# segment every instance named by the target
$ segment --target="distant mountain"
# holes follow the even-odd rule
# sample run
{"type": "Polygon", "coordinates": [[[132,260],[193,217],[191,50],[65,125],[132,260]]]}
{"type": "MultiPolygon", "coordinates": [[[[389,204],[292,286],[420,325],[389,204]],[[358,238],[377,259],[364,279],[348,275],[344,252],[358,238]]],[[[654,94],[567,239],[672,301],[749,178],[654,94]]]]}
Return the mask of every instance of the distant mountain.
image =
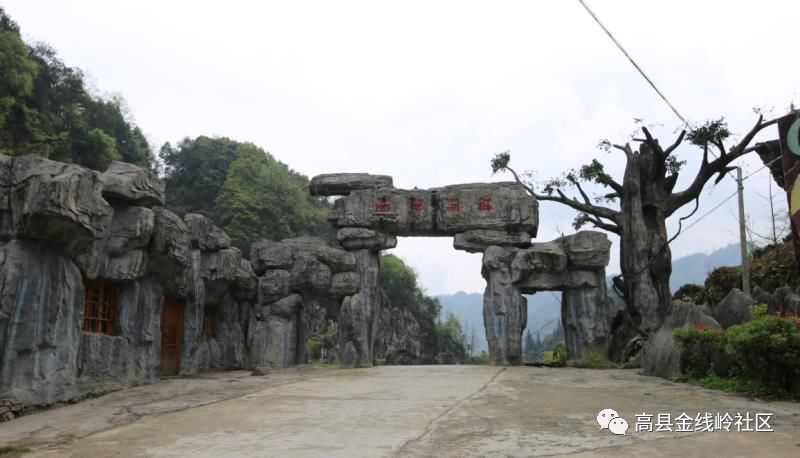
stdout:
{"type": "MultiPolygon", "coordinates": [[[[707,254],[697,253],[686,256],[673,261],[673,270],[670,281],[670,287],[673,292],[686,283],[703,284],[709,272],[714,269],[721,266],[735,266],[740,264],[739,244],[732,244],[707,254]]],[[[477,337],[476,346],[477,351],[488,349],[483,322],[483,296],[479,293],[467,293],[461,291],[451,295],[437,295],[442,304],[441,319],[445,319],[451,312],[458,316],[467,333],[473,327],[477,337]]],[[[526,296],[528,300],[528,327],[534,334],[537,330],[543,337],[554,330],[561,311],[560,301],[561,297],[559,292],[543,292],[526,296]]]]}
{"type": "Polygon", "coordinates": [[[674,292],[683,285],[688,283],[703,284],[709,272],[714,269],[721,266],[736,266],[740,265],[741,261],[739,244],[737,243],[715,250],[708,254],[697,253],[686,256],[673,261],[673,270],[670,279],[670,289],[674,292]]]}

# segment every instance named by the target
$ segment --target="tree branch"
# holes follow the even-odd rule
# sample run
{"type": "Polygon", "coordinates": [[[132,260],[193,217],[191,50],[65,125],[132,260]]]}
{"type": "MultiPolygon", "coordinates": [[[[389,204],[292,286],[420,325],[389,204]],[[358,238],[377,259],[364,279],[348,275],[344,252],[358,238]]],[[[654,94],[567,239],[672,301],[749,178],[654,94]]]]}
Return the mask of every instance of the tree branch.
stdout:
{"type": "Polygon", "coordinates": [[[761,130],[778,122],[778,118],[763,123],[763,116],[759,116],[758,121],[742,139],[739,143],[734,146],[724,155],[710,162],[708,161],[707,152],[707,146],[704,150],[703,161],[692,183],[683,191],[672,194],[669,198],[665,213],[669,216],[684,205],[690,202],[700,195],[704,186],[715,174],[724,173],[728,164],[754,149],[748,147],[753,139],[761,130]]]}
{"type": "Polygon", "coordinates": [[[589,222],[590,222],[596,227],[616,234],[621,236],[621,228],[616,224],[604,222],[599,218],[587,214],[589,222]]]}
{"type": "Polygon", "coordinates": [[[516,182],[524,187],[528,193],[538,200],[547,201],[554,201],[570,207],[576,210],[592,215],[610,220],[616,223],[618,220],[619,212],[613,210],[608,208],[580,202],[575,199],[567,197],[558,187],[556,191],[560,196],[538,194],[528,185],[523,182],[516,171],[508,166],[503,167],[512,173],[516,182]]]}
{"type": "Polygon", "coordinates": [[[682,142],[686,134],[686,130],[682,130],[682,131],[676,141],[665,150],[664,151],[665,155],[667,155],[667,156],[673,152],[682,142]]]}

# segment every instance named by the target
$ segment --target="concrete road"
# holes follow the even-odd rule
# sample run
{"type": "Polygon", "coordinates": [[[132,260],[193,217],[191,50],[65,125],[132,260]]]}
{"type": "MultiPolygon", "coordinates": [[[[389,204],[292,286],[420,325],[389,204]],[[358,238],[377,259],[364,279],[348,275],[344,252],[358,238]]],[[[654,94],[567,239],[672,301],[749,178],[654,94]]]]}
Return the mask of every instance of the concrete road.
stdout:
{"type": "MultiPolygon", "coordinates": [[[[63,443],[39,444],[27,457],[68,457],[155,456],[162,457],[285,456],[364,457],[383,456],[546,456],[568,454],[579,456],[800,456],[800,406],[796,403],[759,401],[638,375],[634,371],[471,366],[386,366],[368,369],[318,371],[235,398],[172,412],[141,416],[137,421],[101,430],[63,443]],[[692,417],[705,413],[772,413],[769,423],[774,432],[737,432],[733,424],[730,432],[635,432],[636,414],[648,414],[669,413],[673,422],[683,412],[692,417]],[[631,424],[625,436],[598,429],[596,418],[599,409],[613,408],[631,424]]],[[[37,416],[44,422],[59,409],[22,418],[9,424],[25,421],[34,429],[37,416]]],[[[8,440],[0,425],[0,442],[22,443],[8,440]]],[[[158,390],[157,386],[136,388],[158,390]]]]}

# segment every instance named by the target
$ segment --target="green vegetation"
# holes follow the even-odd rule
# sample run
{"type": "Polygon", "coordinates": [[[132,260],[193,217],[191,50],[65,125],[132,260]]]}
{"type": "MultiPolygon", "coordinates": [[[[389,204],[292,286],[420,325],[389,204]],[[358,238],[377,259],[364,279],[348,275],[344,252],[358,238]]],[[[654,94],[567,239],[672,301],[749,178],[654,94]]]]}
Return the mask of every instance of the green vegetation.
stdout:
{"type": "Polygon", "coordinates": [[[20,455],[24,453],[32,452],[32,449],[25,447],[1,446],[0,447],[0,456],[7,455],[11,457],[20,455]]]}
{"type": "Polygon", "coordinates": [[[450,313],[445,323],[439,323],[437,327],[437,331],[439,343],[439,353],[436,361],[441,364],[454,364],[463,362],[466,356],[465,336],[461,325],[456,314],[450,313]]]}
{"type": "Polygon", "coordinates": [[[560,319],[558,319],[556,329],[541,340],[537,332],[535,340],[530,330],[526,330],[523,342],[523,360],[529,362],[544,362],[547,353],[551,354],[559,344],[563,344],[564,340],[564,331],[560,319]]]}
{"type": "Polygon", "coordinates": [[[308,178],[294,171],[256,145],[234,141],[227,138],[211,138],[202,136],[193,140],[186,138],[175,147],[167,143],[161,149],[159,155],[164,165],[167,201],[165,206],[180,215],[190,212],[201,213],[211,218],[231,236],[234,245],[246,254],[253,241],[263,238],[275,240],[304,235],[315,235],[331,238],[333,233],[325,218],[329,207],[327,200],[310,196],[308,192],[308,178]]]}
{"type": "MultiPolygon", "coordinates": [[[[796,268],[792,241],[755,249],[750,264],[751,287],[760,287],[766,291],[771,292],[780,287],[787,286],[794,289],[800,286],[800,277],[796,268]]],[[[695,285],[685,285],[678,290],[684,295],[690,290],[694,293],[695,303],[706,303],[713,305],[718,303],[734,288],[741,288],[741,275],[740,266],[720,267],[709,273],[702,292],[695,290],[695,285]]],[[[678,291],[674,296],[678,298],[678,291]]]]}
{"type": "Polygon", "coordinates": [[[419,285],[417,273],[399,258],[393,255],[381,255],[379,283],[387,301],[392,306],[407,310],[411,313],[419,325],[421,337],[421,364],[450,364],[461,363],[466,360],[466,341],[464,331],[458,319],[453,313],[442,323],[439,319],[441,308],[440,299],[426,295],[419,285]]]}
{"type": "Polygon", "coordinates": [[[679,349],[684,380],[708,386],[717,386],[727,390],[744,390],[750,393],[784,396],[800,396],[800,319],[796,316],[771,316],[766,314],[764,304],[753,307],[755,318],[745,323],[733,326],[724,331],[701,326],[676,329],[673,334],[679,349]],[[721,371],[713,365],[717,362],[727,359],[733,363],[728,371],[721,371]]]}
{"type": "Polygon", "coordinates": [[[566,366],[567,360],[566,346],[562,343],[559,343],[554,349],[553,351],[548,351],[544,352],[543,363],[548,364],[555,366],[560,367],[566,366]]]}
{"type": "Polygon", "coordinates": [[[104,170],[111,161],[120,160],[152,168],[154,163],[151,149],[141,130],[134,123],[121,96],[103,97],[90,93],[81,70],[66,66],[58,57],[54,49],[43,43],[28,45],[22,40],[18,26],[0,7],[0,155],[39,154],[55,160],[75,163],[97,170],[104,170]]]}

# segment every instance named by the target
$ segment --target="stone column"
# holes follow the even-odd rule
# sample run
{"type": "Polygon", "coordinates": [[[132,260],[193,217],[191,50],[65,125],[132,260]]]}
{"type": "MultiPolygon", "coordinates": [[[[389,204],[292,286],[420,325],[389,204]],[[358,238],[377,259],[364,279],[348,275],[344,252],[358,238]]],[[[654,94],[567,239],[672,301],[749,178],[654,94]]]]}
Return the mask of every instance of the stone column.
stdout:
{"type": "Polygon", "coordinates": [[[595,357],[605,358],[608,350],[607,342],[610,331],[610,320],[605,279],[605,269],[594,271],[570,271],[571,287],[564,290],[562,302],[562,322],[565,334],[565,341],[568,358],[581,360],[587,357],[589,352],[593,352],[595,357]]]}
{"type": "Polygon", "coordinates": [[[516,252],[497,246],[491,246],[486,249],[483,256],[482,273],[487,282],[483,303],[484,322],[489,348],[489,359],[491,364],[498,365],[515,365],[522,363],[522,333],[527,323],[527,301],[522,295],[520,291],[513,283],[510,264],[516,252]]]}
{"type": "Polygon", "coordinates": [[[379,253],[365,249],[354,251],[357,262],[357,272],[359,276],[359,292],[344,299],[340,313],[340,347],[343,354],[347,343],[352,342],[356,350],[357,356],[355,363],[356,367],[370,367],[373,363],[373,353],[374,341],[379,322],[381,303],[379,280],[379,273],[380,257],[379,253]]]}
{"type": "Polygon", "coordinates": [[[355,253],[359,287],[358,293],[344,298],[339,315],[340,354],[344,357],[348,342],[354,345],[356,352],[355,367],[370,367],[373,363],[375,338],[378,331],[381,308],[381,294],[379,282],[380,251],[384,249],[395,248],[397,241],[395,236],[361,228],[342,228],[337,233],[337,239],[343,248],[355,253]]]}

